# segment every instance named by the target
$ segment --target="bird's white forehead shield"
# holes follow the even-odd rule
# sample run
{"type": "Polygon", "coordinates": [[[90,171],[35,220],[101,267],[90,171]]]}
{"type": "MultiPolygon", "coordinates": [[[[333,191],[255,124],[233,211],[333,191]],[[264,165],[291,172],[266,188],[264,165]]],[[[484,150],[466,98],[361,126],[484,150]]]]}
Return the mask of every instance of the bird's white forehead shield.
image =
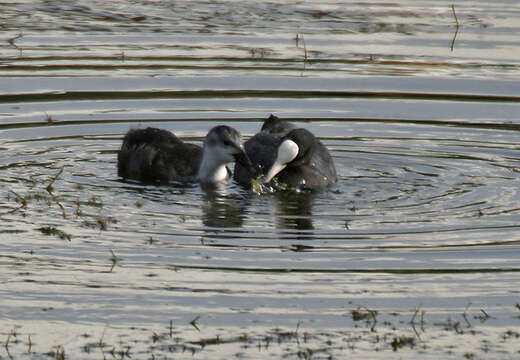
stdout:
{"type": "Polygon", "coordinates": [[[299,151],[299,147],[294,141],[287,139],[282,142],[279,147],[277,157],[275,161],[269,170],[266,176],[263,181],[266,183],[268,182],[287,166],[287,164],[295,159],[299,151]]]}
{"type": "Polygon", "coordinates": [[[295,159],[298,154],[299,150],[299,148],[297,144],[293,141],[288,139],[285,139],[280,145],[278,149],[278,152],[276,161],[280,163],[285,165],[289,163],[295,159]]]}

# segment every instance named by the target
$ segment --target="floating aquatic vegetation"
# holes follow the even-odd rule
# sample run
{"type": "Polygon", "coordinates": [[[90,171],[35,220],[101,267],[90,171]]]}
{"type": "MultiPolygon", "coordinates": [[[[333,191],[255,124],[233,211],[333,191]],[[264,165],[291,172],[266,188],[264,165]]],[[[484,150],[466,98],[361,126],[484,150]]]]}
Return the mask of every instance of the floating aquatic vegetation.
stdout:
{"type": "Polygon", "coordinates": [[[253,191],[256,194],[262,194],[265,192],[261,182],[260,181],[262,177],[263,179],[264,174],[259,174],[255,179],[251,179],[251,183],[253,191]]]}
{"type": "Polygon", "coordinates": [[[415,345],[415,341],[416,341],[415,337],[405,336],[400,336],[398,337],[394,337],[391,343],[391,344],[393,351],[396,351],[401,348],[406,346],[410,346],[412,349],[415,345]]]}
{"type": "Polygon", "coordinates": [[[53,235],[65,240],[71,241],[71,235],[64,232],[65,231],[60,230],[55,227],[51,226],[46,226],[48,227],[42,227],[38,229],[41,233],[45,235],[51,236],[53,235]]]}
{"type": "Polygon", "coordinates": [[[291,190],[287,184],[279,182],[276,177],[267,184],[262,182],[262,178],[266,175],[264,174],[259,174],[255,179],[251,179],[251,185],[252,189],[255,194],[259,195],[267,193],[270,193],[274,191],[280,191],[291,190]]]}

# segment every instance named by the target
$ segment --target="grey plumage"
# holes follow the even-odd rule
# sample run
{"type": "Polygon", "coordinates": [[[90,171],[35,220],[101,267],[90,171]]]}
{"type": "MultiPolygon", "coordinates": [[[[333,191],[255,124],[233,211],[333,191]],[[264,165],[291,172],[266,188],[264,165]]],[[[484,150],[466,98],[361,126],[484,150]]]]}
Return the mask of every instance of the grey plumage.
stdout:
{"type": "Polygon", "coordinates": [[[224,164],[237,160],[247,169],[251,164],[242,149],[240,134],[233,128],[222,125],[211,129],[205,138],[203,147],[193,144],[184,142],[169,131],[155,128],[131,129],[125,136],[120,150],[118,154],[118,175],[126,179],[133,179],[148,183],[163,183],[171,181],[192,181],[199,180],[205,182],[217,182],[230,176],[230,172],[224,164]]]}

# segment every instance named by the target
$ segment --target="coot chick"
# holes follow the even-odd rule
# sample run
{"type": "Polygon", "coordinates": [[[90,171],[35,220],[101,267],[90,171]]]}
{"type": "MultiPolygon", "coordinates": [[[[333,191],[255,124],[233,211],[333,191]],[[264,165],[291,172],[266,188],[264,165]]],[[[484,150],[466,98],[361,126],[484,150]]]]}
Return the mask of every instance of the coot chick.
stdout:
{"type": "Polygon", "coordinates": [[[241,137],[238,131],[228,126],[220,125],[211,129],[204,140],[203,147],[193,144],[184,142],[168,130],[148,127],[144,129],[130,129],[124,138],[121,149],[118,154],[118,175],[126,179],[133,179],[148,183],[165,183],[171,181],[199,181],[203,183],[217,183],[227,179],[232,175],[226,164],[232,162],[240,163],[246,169],[251,169],[251,163],[241,144],[241,137]]]}
{"type": "Polygon", "coordinates": [[[332,159],[326,147],[308,130],[300,128],[289,122],[281,120],[272,114],[264,123],[260,132],[244,143],[244,148],[252,163],[255,170],[252,172],[245,167],[235,164],[234,179],[243,186],[251,186],[251,179],[256,179],[261,175],[265,175],[263,182],[268,183],[275,177],[277,182],[293,189],[316,189],[325,188],[337,182],[336,170],[332,159]]]}

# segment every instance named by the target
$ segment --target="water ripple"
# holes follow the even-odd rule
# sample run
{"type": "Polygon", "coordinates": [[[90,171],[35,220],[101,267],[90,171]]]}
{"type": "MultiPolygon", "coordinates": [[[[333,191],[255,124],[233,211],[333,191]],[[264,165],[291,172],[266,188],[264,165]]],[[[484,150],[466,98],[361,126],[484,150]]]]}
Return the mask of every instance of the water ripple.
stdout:
{"type": "Polygon", "coordinates": [[[0,198],[0,314],[1,358],[224,358],[389,358],[514,358],[517,354],[519,215],[519,113],[518,0],[450,2],[446,1],[351,2],[249,1],[153,1],[109,2],[96,0],[71,2],[49,1],[0,2],[0,198]],[[222,123],[233,125],[248,139],[271,112],[313,131],[330,150],[338,171],[338,184],[327,191],[257,195],[231,182],[225,191],[205,192],[196,184],[145,185],[121,180],[116,176],[116,154],[129,127],[156,126],[171,130],[187,141],[200,143],[211,126],[222,123]]]}

